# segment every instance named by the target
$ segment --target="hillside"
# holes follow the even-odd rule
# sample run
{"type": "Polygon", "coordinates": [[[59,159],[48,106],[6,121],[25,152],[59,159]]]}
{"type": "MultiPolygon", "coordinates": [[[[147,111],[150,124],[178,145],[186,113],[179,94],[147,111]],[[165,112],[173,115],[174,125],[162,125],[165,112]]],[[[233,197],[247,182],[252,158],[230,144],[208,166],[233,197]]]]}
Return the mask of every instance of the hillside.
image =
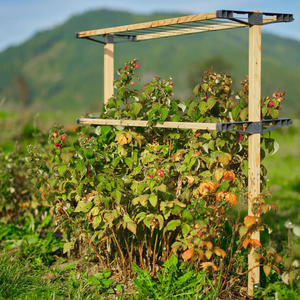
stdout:
{"type": "MultiPolygon", "coordinates": [[[[70,110],[82,113],[88,110],[92,112],[99,111],[102,102],[103,90],[103,45],[85,40],[79,40],[75,38],[75,32],[80,31],[135,23],[164,18],[174,17],[174,15],[134,15],[129,13],[114,11],[100,10],[90,12],[71,18],[68,22],[49,31],[37,33],[32,39],[17,47],[10,48],[0,54],[0,99],[5,96],[7,100],[3,108],[16,107],[16,104],[30,107],[34,110],[70,110]]],[[[192,85],[196,83],[194,77],[200,77],[204,70],[213,65],[217,68],[232,74],[237,86],[247,72],[248,64],[248,33],[246,28],[178,37],[134,43],[123,43],[115,45],[115,68],[121,67],[125,61],[135,58],[139,58],[140,68],[137,73],[141,76],[141,83],[136,85],[139,87],[156,76],[167,78],[171,76],[174,82],[174,89],[176,97],[186,100],[192,96],[192,85]]],[[[262,65],[263,76],[262,81],[262,93],[270,95],[278,88],[287,92],[286,109],[283,116],[292,116],[300,112],[300,103],[297,98],[300,93],[300,43],[293,40],[283,38],[268,34],[263,34],[262,65]]]]}

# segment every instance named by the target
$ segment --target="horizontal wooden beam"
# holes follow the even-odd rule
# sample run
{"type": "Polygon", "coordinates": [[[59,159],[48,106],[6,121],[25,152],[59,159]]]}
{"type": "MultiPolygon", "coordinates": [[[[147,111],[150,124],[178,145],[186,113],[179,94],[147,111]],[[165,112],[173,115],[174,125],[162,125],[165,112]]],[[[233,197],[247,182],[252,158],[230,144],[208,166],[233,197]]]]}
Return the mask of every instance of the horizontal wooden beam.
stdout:
{"type": "Polygon", "coordinates": [[[107,34],[122,33],[130,31],[153,28],[166,26],[171,25],[181,24],[200,21],[215,19],[216,17],[216,12],[211,12],[213,13],[208,13],[192,15],[174,18],[160,20],[148,22],[134,24],[108,28],[102,29],[93,30],[78,32],[77,37],[80,38],[107,34]]]}
{"type": "MultiPolygon", "coordinates": [[[[223,23],[215,24],[196,27],[193,27],[175,30],[169,31],[165,31],[148,34],[142,35],[138,35],[136,38],[137,41],[141,41],[146,40],[161,38],[176,36],[186,35],[191,34],[205,32],[211,31],[215,31],[229,29],[245,27],[249,27],[247,26],[249,25],[236,22],[225,22],[223,23]]],[[[265,23],[270,22],[276,20],[276,17],[269,17],[271,18],[266,18],[262,21],[265,23]]]]}
{"type": "MultiPolygon", "coordinates": [[[[147,121],[131,120],[124,120],[106,119],[102,119],[82,118],[78,118],[77,121],[78,124],[101,125],[124,126],[144,127],[148,127],[147,123],[149,122],[147,121]]],[[[218,123],[207,123],[185,122],[165,122],[162,124],[158,123],[154,125],[154,127],[161,128],[185,129],[208,130],[216,130],[217,125],[216,124],[218,123]]]]}
{"type": "Polygon", "coordinates": [[[187,28],[169,31],[159,32],[151,34],[139,35],[137,36],[136,40],[139,41],[153,39],[169,37],[182,35],[186,35],[191,34],[204,32],[221,30],[235,28],[243,27],[247,27],[248,25],[232,22],[233,23],[227,22],[226,23],[216,24],[203,26],[187,28]]]}

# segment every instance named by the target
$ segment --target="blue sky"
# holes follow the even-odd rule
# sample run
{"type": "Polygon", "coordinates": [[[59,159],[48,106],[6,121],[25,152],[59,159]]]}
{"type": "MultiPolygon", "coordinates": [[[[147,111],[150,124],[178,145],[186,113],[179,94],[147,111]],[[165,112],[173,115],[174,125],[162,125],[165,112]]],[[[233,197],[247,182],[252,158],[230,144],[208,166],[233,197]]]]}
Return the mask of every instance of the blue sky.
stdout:
{"type": "Polygon", "coordinates": [[[52,28],[63,23],[74,15],[80,14],[90,10],[105,8],[128,11],[133,13],[150,14],[156,12],[170,12],[183,13],[181,15],[202,13],[215,11],[220,9],[237,10],[260,10],[264,12],[285,13],[293,13],[295,21],[291,23],[269,25],[264,27],[264,32],[271,32],[282,36],[294,38],[300,41],[300,0],[288,0],[290,1],[276,0],[205,0],[153,0],[149,1],[143,0],[129,0],[131,1],[117,0],[106,1],[100,0],[0,0],[0,52],[11,46],[20,44],[31,38],[36,32],[52,28]]]}

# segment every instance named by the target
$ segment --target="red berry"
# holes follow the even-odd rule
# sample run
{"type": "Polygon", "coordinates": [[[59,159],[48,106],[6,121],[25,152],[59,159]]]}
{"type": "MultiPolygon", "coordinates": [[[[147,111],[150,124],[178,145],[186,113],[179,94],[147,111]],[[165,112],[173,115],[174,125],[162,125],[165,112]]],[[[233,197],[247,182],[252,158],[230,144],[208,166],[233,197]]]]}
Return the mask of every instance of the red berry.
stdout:
{"type": "Polygon", "coordinates": [[[272,107],[274,105],[273,102],[269,102],[269,106],[272,107]]]}
{"type": "Polygon", "coordinates": [[[139,68],[139,64],[136,64],[135,67],[138,68],[139,68]]]}
{"type": "Polygon", "coordinates": [[[277,106],[276,108],[278,111],[279,107],[279,106],[277,106]]]}
{"type": "Polygon", "coordinates": [[[155,175],[150,175],[151,178],[155,177],[153,176],[155,175]]]}
{"type": "Polygon", "coordinates": [[[54,143],[55,147],[59,147],[59,144],[58,143],[54,143]]]}
{"type": "Polygon", "coordinates": [[[135,86],[133,85],[136,83],[132,82],[130,84],[131,86],[135,86]]]}
{"type": "Polygon", "coordinates": [[[90,137],[87,137],[88,140],[90,140],[90,137]]]}
{"type": "Polygon", "coordinates": [[[162,177],[165,175],[163,173],[159,173],[159,176],[162,177]]]}
{"type": "Polygon", "coordinates": [[[202,232],[198,232],[198,235],[201,236],[204,234],[202,232]]]}
{"type": "Polygon", "coordinates": [[[65,136],[61,136],[61,139],[64,140],[65,140],[65,136]]]}
{"type": "Polygon", "coordinates": [[[126,64],[124,68],[127,69],[128,67],[126,64]]]}

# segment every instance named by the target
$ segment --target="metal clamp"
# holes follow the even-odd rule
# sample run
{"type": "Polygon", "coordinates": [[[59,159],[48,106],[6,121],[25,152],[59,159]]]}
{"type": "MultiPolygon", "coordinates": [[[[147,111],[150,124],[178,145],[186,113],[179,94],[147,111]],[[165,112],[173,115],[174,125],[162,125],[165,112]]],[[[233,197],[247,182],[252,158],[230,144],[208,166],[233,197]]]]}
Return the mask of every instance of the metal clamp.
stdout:
{"type": "Polygon", "coordinates": [[[252,121],[241,121],[235,122],[217,123],[216,126],[216,130],[219,131],[232,131],[245,133],[252,134],[259,133],[263,133],[282,127],[287,126],[291,126],[292,124],[291,119],[272,119],[268,120],[263,120],[254,122],[252,121]],[[239,125],[247,125],[247,129],[245,130],[233,129],[235,128],[233,127],[239,125]],[[272,127],[267,128],[263,129],[264,124],[265,125],[272,125],[272,127]]]}

